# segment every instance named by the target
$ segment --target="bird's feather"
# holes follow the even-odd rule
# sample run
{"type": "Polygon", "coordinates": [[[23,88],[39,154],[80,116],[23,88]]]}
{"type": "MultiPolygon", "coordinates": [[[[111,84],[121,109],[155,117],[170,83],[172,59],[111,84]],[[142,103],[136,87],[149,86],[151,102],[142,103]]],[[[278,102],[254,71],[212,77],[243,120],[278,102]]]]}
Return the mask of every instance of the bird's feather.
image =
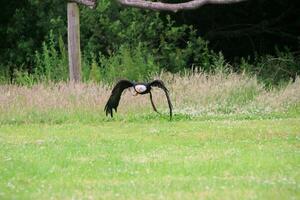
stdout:
{"type": "Polygon", "coordinates": [[[153,108],[153,110],[159,114],[161,113],[159,112],[158,111],[153,101],[152,94],[150,90],[149,95],[150,93],[150,98],[151,104],[153,108]]]}
{"type": "Polygon", "coordinates": [[[165,85],[164,86],[164,82],[161,80],[155,80],[150,83],[148,84],[152,87],[157,87],[162,89],[165,93],[167,100],[169,108],[170,114],[170,120],[172,117],[172,109],[173,107],[169,96],[169,92],[165,85]]]}
{"type": "Polygon", "coordinates": [[[110,114],[111,116],[112,118],[113,116],[113,110],[114,108],[117,113],[117,108],[119,104],[120,99],[123,91],[128,88],[134,86],[134,83],[128,80],[120,80],[114,87],[108,100],[106,104],[104,109],[106,113],[106,115],[110,114]]]}

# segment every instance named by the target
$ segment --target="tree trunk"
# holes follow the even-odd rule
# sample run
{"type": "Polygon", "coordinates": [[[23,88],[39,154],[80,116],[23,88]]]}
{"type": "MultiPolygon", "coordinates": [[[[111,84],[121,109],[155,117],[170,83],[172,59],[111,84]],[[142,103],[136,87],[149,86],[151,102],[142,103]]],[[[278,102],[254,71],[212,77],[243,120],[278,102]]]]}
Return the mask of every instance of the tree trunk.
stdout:
{"type": "Polygon", "coordinates": [[[69,71],[70,81],[73,82],[80,82],[81,80],[81,61],[80,40],[80,32],[79,13],[79,9],[77,3],[72,2],[68,2],[67,8],[68,16],[68,45],[69,71]]]}

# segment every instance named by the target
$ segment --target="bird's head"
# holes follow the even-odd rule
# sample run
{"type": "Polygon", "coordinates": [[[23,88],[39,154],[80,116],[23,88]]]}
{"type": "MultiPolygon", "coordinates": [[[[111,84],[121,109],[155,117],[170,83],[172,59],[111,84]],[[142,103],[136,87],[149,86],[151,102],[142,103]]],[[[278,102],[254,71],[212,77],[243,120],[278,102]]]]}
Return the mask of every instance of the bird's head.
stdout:
{"type": "Polygon", "coordinates": [[[132,88],[134,88],[133,95],[135,96],[142,93],[146,91],[147,89],[145,85],[136,85],[132,88]]]}

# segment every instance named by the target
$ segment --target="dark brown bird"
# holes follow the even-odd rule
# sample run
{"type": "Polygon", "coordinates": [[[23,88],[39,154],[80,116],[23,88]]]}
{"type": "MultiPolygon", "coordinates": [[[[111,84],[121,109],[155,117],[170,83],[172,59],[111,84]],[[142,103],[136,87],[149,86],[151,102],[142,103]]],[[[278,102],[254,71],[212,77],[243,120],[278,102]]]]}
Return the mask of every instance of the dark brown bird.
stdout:
{"type": "Polygon", "coordinates": [[[128,88],[133,88],[135,93],[134,96],[139,95],[150,94],[150,98],[151,104],[155,112],[159,113],[156,108],[153,101],[151,91],[152,87],[157,87],[162,89],[165,93],[167,100],[169,108],[170,114],[170,120],[172,117],[172,106],[169,95],[169,91],[168,90],[165,86],[162,80],[155,80],[149,83],[137,83],[127,80],[120,80],[114,87],[108,100],[108,101],[105,106],[104,110],[106,113],[106,117],[109,113],[113,118],[113,108],[117,113],[117,107],[118,107],[121,96],[124,90],[128,88]]]}

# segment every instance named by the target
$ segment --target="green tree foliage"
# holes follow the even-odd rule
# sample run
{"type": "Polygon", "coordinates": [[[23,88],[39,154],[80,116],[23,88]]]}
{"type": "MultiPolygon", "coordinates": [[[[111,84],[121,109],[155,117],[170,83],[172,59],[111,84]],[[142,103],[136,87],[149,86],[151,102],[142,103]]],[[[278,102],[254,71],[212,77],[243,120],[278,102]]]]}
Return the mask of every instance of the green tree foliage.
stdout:
{"type": "Polygon", "coordinates": [[[54,82],[62,81],[66,81],[68,78],[68,67],[67,52],[63,40],[61,36],[55,37],[51,29],[48,38],[42,45],[42,49],[35,52],[34,62],[34,66],[33,72],[29,73],[26,69],[14,69],[14,83],[25,85],[31,85],[37,82],[45,82],[56,81],[54,82]]]}
{"type": "MultiPolygon", "coordinates": [[[[110,0],[100,0],[96,9],[92,10],[80,5],[81,35],[81,49],[83,56],[83,72],[84,80],[100,81],[99,80],[111,81],[118,78],[146,79],[152,74],[162,70],[177,72],[187,68],[199,67],[207,71],[226,70],[245,71],[256,74],[273,84],[282,80],[288,80],[300,73],[299,64],[299,56],[296,51],[299,46],[299,30],[295,28],[299,22],[297,1],[293,0],[284,1],[276,0],[271,4],[264,0],[256,0],[230,6],[204,6],[201,10],[181,12],[174,14],[123,7],[110,0]],[[284,43],[290,46],[289,50],[283,50],[284,43]],[[240,63],[240,56],[246,57],[250,55],[249,59],[243,59],[240,63]],[[273,51],[276,44],[278,49],[273,51]]],[[[16,82],[27,83],[30,78],[35,81],[48,80],[58,81],[67,79],[66,32],[67,23],[66,14],[66,1],[56,0],[29,0],[11,1],[5,0],[0,2],[4,12],[0,12],[0,46],[0,81],[5,83],[9,79],[16,82]]]]}
{"type": "Polygon", "coordinates": [[[68,74],[68,66],[67,53],[63,40],[61,36],[58,37],[58,40],[55,40],[53,33],[51,29],[49,36],[49,38],[47,42],[43,42],[43,47],[41,52],[36,51],[35,58],[35,69],[34,74],[38,80],[39,79],[49,81],[56,81],[67,80],[68,74]]]}
{"type": "Polygon", "coordinates": [[[152,77],[153,73],[158,72],[159,68],[155,61],[153,56],[149,50],[144,46],[140,43],[136,48],[132,48],[126,45],[121,46],[118,51],[109,57],[106,57],[100,54],[100,60],[102,72],[102,79],[110,82],[116,80],[114,79],[126,78],[137,81],[147,80],[148,78],[152,77]]]}
{"type": "MultiPolygon", "coordinates": [[[[208,49],[208,43],[196,35],[196,30],[191,26],[184,25],[178,26],[175,22],[169,15],[165,15],[158,12],[129,8],[123,8],[111,1],[105,0],[94,11],[84,7],[81,13],[82,44],[86,44],[83,48],[84,56],[87,61],[93,59],[90,55],[99,55],[101,52],[101,59],[98,59],[99,64],[106,73],[107,78],[109,72],[113,73],[119,66],[123,73],[119,74],[133,79],[146,78],[150,70],[142,70],[147,68],[158,72],[159,67],[174,72],[180,71],[189,66],[199,66],[208,70],[212,64],[213,59],[216,55],[208,49]],[[139,73],[144,73],[144,75],[136,74],[134,77],[132,72],[139,73]]],[[[111,76],[118,78],[118,76],[111,76]]]]}
{"type": "Polygon", "coordinates": [[[13,1],[5,0],[0,3],[1,9],[0,15],[1,23],[0,29],[1,39],[1,47],[0,53],[1,65],[6,67],[1,69],[7,71],[11,77],[15,70],[25,70],[30,73],[34,71],[35,66],[34,65],[35,50],[42,48],[42,43],[48,35],[51,29],[55,30],[54,34],[60,34],[64,36],[66,32],[66,19],[65,15],[66,11],[66,7],[65,2],[58,0],[47,0],[43,1],[33,0],[25,0],[13,1]]]}

